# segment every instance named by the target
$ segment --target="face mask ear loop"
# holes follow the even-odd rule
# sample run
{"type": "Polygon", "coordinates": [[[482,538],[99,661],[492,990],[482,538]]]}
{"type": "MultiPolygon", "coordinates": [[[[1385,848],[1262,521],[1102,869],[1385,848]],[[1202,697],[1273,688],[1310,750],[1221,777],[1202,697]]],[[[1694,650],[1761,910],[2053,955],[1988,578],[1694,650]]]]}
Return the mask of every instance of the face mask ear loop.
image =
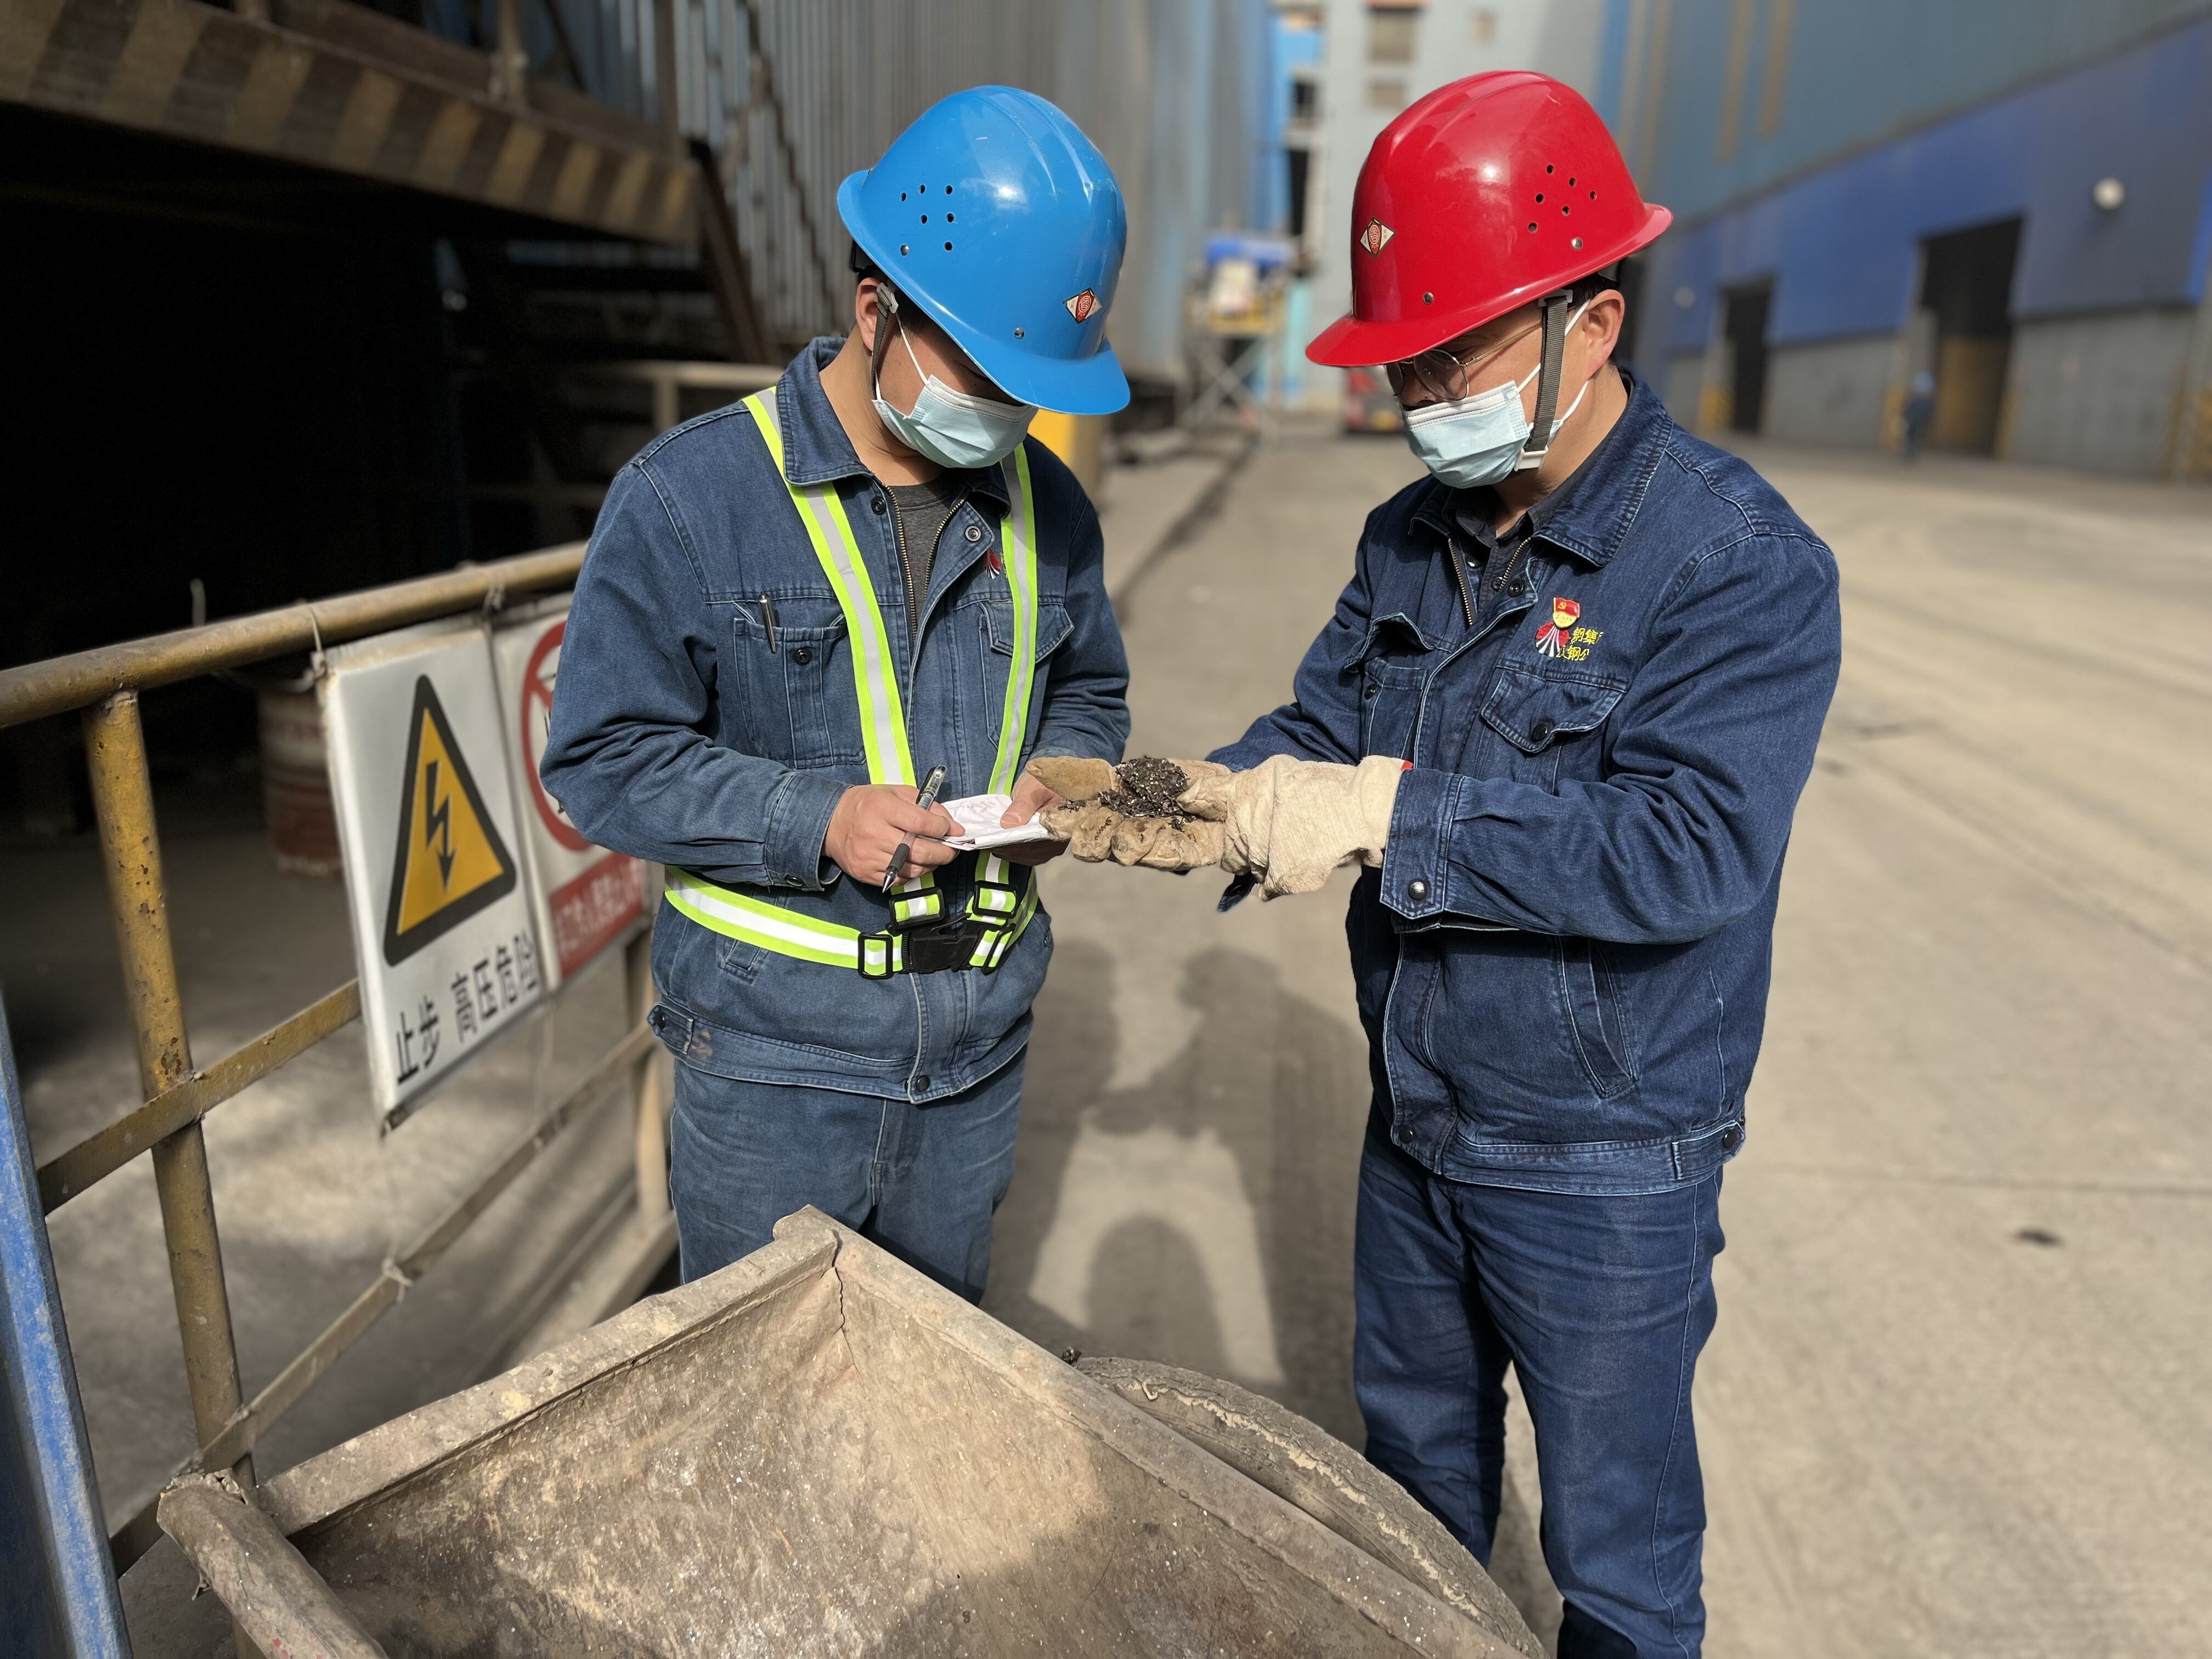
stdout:
{"type": "Polygon", "coordinates": [[[1570,293],[1563,291],[1545,296],[1541,301],[1543,342],[1534,423],[1515,471],[1526,470],[1540,465],[1548,450],[1560,383],[1570,293]]]}

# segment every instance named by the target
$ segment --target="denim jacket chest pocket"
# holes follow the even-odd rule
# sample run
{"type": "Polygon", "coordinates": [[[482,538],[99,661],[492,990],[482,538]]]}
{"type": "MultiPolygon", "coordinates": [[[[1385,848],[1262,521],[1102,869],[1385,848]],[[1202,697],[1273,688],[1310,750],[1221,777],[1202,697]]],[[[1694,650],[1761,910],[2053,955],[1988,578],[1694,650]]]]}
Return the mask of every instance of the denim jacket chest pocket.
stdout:
{"type": "Polygon", "coordinates": [[[1476,757],[1475,774],[1554,788],[1563,774],[1574,779],[1599,776],[1600,730],[1627,689],[1626,680],[1509,661],[1499,667],[1480,712],[1488,734],[1476,757]]]}
{"type": "Polygon", "coordinates": [[[1437,654],[1437,647],[1402,611],[1374,619],[1350,667],[1359,683],[1359,754],[1409,757],[1425,687],[1437,654]]]}
{"type": "MultiPolygon", "coordinates": [[[[980,605],[981,689],[995,729],[996,717],[1002,706],[1015,648],[1016,618],[1011,597],[1002,582],[988,588],[980,605]]],[[[1073,621],[1061,597],[1040,593],[1031,660],[1036,665],[1031,702],[1042,694],[1048,676],[1046,660],[1068,640],[1074,629],[1073,621]]]]}
{"type": "Polygon", "coordinates": [[[835,769],[865,763],[858,701],[854,688],[846,621],[832,594],[779,594],[770,592],[766,610],[758,600],[734,607],[732,646],[738,670],[724,692],[724,708],[736,713],[735,747],[799,769],[835,769]]]}

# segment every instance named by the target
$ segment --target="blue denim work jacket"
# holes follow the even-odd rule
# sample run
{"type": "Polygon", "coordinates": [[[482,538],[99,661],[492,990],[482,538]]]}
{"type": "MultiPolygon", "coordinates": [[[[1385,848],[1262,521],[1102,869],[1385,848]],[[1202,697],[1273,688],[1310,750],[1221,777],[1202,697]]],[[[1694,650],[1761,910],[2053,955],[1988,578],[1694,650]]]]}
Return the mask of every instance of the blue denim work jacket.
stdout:
{"type": "MultiPolygon", "coordinates": [[[[665,433],[624,467],[610,489],[581,569],[563,643],[542,779],[584,834],[599,844],[775,899],[794,911],[867,932],[889,927],[890,904],[877,890],[844,878],[822,851],[831,811],[848,787],[869,781],[844,615],[753,419],[734,404],[665,433]],[[764,592],[775,611],[773,647],[760,600],[764,592]]],[[[926,1101],[957,1093],[998,1069],[1024,1045],[1052,946],[1049,919],[1041,910],[994,971],[961,969],[880,980],[775,953],[704,928],[663,906],[655,932],[656,1030],[689,1063],[720,1076],[926,1101]]],[[[915,768],[945,765],[945,799],[988,791],[1015,634],[1012,596],[998,548],[1008,503],[1000,471],[979,471],[934,550],[918,644],[910,637],[904,575],[887,497],[857,458],[819,381],[841,342],[824,337],[804,350],[775,388],[790,483],[805,487],[835,482],[872,583],[893,653],[915,768]]],[[[1024,751],[1119,759],[1128,730],[1126,656],[1104,586],[1096,512],[1071,471],[1033,439],[1026,443],[1036,503],[1036,668],[1024,751]]],[[[969,855],[938,872],[948,920],[967,908],[975,860],[969,855]]]]}
{"type": "Polygon", "coordinates": [[[1347,919],[1360,1012],[1399,1146],[1441,1175],[1473,1182],[1575,1193],[1651,1192],[1707,1177],[1741,1143],[1745,1090],[1761,1042],[1778,882],[1790,827],[1839,668],[1840,621],[1834,559],[1775,490],[1740,460],[1686,434],[1632,375],[1627,410],[1589,461],[1532,514],[1535,532],[1505,589],[1479,595],[1462,514],[1490,497],[1421,480],[1368,518],[1351,582],[1296,675],[1295,697],[1213,757],[1242,769],[1279,752],[1337,763],[1382,754],[1411,760],[1397,797],[1383,866],[1358,881],[1347,919]]]}

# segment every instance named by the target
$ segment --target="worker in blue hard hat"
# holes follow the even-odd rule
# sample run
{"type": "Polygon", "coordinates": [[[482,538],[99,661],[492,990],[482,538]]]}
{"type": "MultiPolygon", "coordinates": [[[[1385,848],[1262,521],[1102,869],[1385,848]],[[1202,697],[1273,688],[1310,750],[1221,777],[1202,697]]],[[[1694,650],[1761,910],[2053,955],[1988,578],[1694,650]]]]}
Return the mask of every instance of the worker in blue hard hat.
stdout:
{"type": "Polygon", "coordinates": [[[851,332],[810,343],[772,389],[665,433],[625,467],[608,492],[574,594],[541,776],[586,836],[668,868],[653,960],[661,998],[650,1023],[676,1057],[670,1179],[687,1279],[766,1244],[777,1218],[811,1203],[972,1297],[983,1291],[994,1212],[1010,1181],[1030,1008],[1051,950],[1032,868],[1065,844],[1042,838],[962,851],[948,839],[1023,830],[1055,797],[1022,769],[1033,754],[1118,759],[1128,729],[1126,655],[1104,592],[1097,517],[1073,475],[1025,432],[1037,408],[1104,414],[1127,402],[1127,386],[1103,337],[1127,237],[1121,197],[1103,155],[1060,110],[1027,92],[982,87],[934,106],[838,194],[856,271],[851,332]]]}

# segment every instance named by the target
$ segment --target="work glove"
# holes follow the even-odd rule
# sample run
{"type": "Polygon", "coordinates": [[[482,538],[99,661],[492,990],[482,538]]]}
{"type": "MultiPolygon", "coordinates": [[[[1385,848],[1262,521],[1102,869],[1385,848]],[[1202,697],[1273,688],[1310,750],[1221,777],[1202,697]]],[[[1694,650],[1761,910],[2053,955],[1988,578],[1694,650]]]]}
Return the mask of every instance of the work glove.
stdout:
{"type": "MultiPolygon", "coordinates": [[[[1218,863],[1223,846],[1223,827],[1197,813],[1180,824],[1172,816],[1126,813],[1099,799],[1121,788],[1118,770],[1105,762],[1071,757],[1041,757],[1030,763],[1029,771],[1063,799],[1060,805],[1045,810],[1041,821],[1054,837],[1068,842],[1070,852],[1080,861],[1104,862],[1180,872],[1218,863]]],[[[1201,787],[1212,787],[1231,775],[1227,769],[1202,760],[1174,762],[1191,781],[1177,804],[1184,809],[1201,787]]]]}
{"type": "Polygon", "coordinates": [[[1355,860],[1372,868],[1381,866],[1404,762],[1392,757],[1373,756],[1355,765],[1310,762],[1279,755],[1249,770],[1206,781],[1187,793],[1194,811],[1221,819],[1224,835],[1220,866],[1233,875],[1255,876],[1266,898],[1318,890],[1339,866],[1355,860]]]}

